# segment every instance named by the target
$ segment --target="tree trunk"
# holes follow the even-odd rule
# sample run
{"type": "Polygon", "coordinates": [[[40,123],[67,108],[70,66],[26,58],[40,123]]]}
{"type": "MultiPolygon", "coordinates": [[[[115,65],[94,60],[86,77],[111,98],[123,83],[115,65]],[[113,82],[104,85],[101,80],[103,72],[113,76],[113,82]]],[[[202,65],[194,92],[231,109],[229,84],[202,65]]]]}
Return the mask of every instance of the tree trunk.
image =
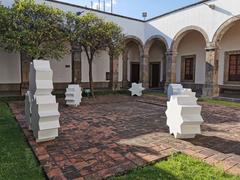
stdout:
{"type": "Polygon", "coordinates": [[[93,82],[92,66],[92,59],[91,59],[88,61],[89,65],[89,84],[91,92],[92,97],[95,97],[94,93],[93,82]]]}

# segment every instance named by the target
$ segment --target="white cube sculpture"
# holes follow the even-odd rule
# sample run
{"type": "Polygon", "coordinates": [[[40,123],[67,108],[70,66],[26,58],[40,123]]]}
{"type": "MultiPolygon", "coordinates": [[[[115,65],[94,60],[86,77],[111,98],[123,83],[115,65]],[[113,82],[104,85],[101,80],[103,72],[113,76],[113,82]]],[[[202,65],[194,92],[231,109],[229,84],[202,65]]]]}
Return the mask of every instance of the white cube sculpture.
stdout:
{"type": "Polygon", "coordinates": [[[48,141],[54,139],[58,136],[58,128],[60,127],[59,120],[60,114],[58,110],[58,103],[56,103],[56,98],[51,93],[53,89],[53,83],[52,79],[53,77],[53,73],[50,67],[49,61],[41,60],[35,60],[30,64],[29,85],[29,89],[32,96],[32,106],[31,127],[33,131],[34,136],[38,142],[48,141]]]}
{"type": "Polygon", "coordinates": [[[177,95],[181,94],[182,89],[183,91],[183,86],[180,84],[169,84],[167,92],[168,99],[169,101],[172,95],[177,95]]]}
{"type": "Polygon", "coordinates": [[[142,91],[146,89],[144,87],[143,89],[142,83],[136,84],[138,83],[132,83],[132,87],[128,90],[131,91],[131,96],[137,95],[138,96],[142,96],[142,91]]]}
{"type": "Polygon", "coordinates": [[[31,116],[32,114],[32,97],[30,91],[27,91],[26,95],[25,93],[25,120],[27,121],[29,130],[32,130],[31,116]]]}
{"type": "Polygon", "coordinates": [[[201,129],[200,125],[204,122],[203,121],[201,114],[201,108],[202,107],[197,104],[197,99],[194,92],[191,91],[191,89],[182,89],[180,94],[178,95],[172,95],[170,99],[171,100],[167,102],[167,109],[166,113],[167,119],[167,125],[169,126],[170,134],[174,134],[175,138],[184,139],[190,138],[194,138],[197,134],[201,134],[201,129]]]}
{"type": "Polygon", "coordinates": [[[65,96],[65,100],[67,105],[74,106],[76,107],[80,105],[82,97],[82,91],[80,86],[79,85],[75,85],[71,84],[73,85],[68,85],[68,88],[66,89],[65,96]]]}

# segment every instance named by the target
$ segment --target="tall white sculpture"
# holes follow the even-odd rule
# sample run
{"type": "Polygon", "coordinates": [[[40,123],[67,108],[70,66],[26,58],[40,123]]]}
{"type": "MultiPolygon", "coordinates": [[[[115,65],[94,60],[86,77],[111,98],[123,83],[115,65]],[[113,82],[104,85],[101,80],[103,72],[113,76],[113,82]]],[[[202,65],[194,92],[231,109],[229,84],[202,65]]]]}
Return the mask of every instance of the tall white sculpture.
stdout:
{"type": "Polygon", "coordinates": [[[41,60],[34,60],[30,66],[29,87],[30,93],[32,96],[32,104],[31,109],[32,113],[31,120],[31,126],[32,130],[37,142],[39,142],[51,140],[58,136],[58,128],[60,127],[59,120],[60,114],[58,110],[58,103],[56,103],[56,98],[51,93],[53,89],[53,83],[52,79],[53,77],[53,73],[50,67],[49,61],[41,60]]]}
{"type": "Polygon", "coordinates": [[[170,101],[167,102],[167,109],[166,113],[167,119],[167,126],[168,124],[170,130],[170,134],[174,134],[175,138],[185,139],[186,138],[194,138],[197,134],[201,134],[201,129],[200,125],[204,122],[201,116],[201,108],[202,107],[197,104],[197,99],[194,92],[191,91],[191,89],[182,89],[182,90],[178,92],[181,93],[177,95],[173,95],[170,97],[170,101]]]}
{"type": "Polygon", "coordinates": [[[144,87],[143,89],[142,83],[136,84],[138,83],[132,83],[132,87],[128,90],[131,91],[131,96],[137,95],[138,96],[142,96],[142,91],[146,89],[144,87]]]}
{"type": "Polygon", "coordinates": [[[68,85],[68,88],[66,89],[65,96],[65,100],[67,105],[69,105],[76,106],[76,107],[80,105],[82,97],[82,91],[80,86],[78,85],[68,85]]]}

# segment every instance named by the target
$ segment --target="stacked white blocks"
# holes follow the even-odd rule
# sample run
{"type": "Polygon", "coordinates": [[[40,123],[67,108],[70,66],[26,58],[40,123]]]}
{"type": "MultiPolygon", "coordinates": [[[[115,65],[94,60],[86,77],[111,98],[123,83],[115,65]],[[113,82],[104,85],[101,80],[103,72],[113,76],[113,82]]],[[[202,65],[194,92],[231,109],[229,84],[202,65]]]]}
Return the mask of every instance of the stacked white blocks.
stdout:
{"type": "Polygon", "coordinates": [[[68,85],[68,89],[67,87],[65,94],[65,98],[66,104],[72,106],[76,106],[76,107],[80,105],[82,97],[82,91],[80,86],[78,85],[68,85]]]}
{"type": "Polygon", "coordinates": [[[54,139],[58,136],[58,129],[60,126],[59,122],[60,114],[58,110],[58,103],[56,103],[56,98],[51,93],[53,89],[53,83],[52,79],[53,77],[53,73],[50,67],[49,61],[41,60],[34,60],[30,67],[30,75],[29,80],[30,78],[29,87],[30,91],[33,96],[32,103],[31,129],[32,129],[37,142],[48,141],[54,139]]]}
{"type": "Polygon", "coordinates": [[[25,94],[25,120],[27,121],[29,130],[33,129],[32,128],[31,126],[32,126],[31,118],[32,114],[32,97],[30,91],[26,91],[28,92],[25,94]]]}
{"type": "Polygon", "coordinates": [[[142,91],[146,89],[144,87],[143,89],[142,83],[136,84],[138,83],[132,83],[132,87],[128,90],[131,91],[131,96],[135,96],[134,95],[138,96],[142,96],[142,91]]]}
{"type": "Polygon", "coordinates": [[[170,84],[168,87],[167,96],[168,94],[168,99],[169,101],[172,95],[177,95],[181,94],[182,90],[183,90],[183,86],[180,84],[170,84]]]}
{"type": "Polygon", "coordinates": [[[201,108],[202,107],[197,104],[197,99],[194,92],[191,91],[191,89],[182,89],[178,95],[172,95],[170,99],[171,100],[167,102],[167,109],[166,113],[167,117],[167,126],[168,124],[170,130],[170,134],[174,134],[175,138],[185,139],[186,138],[194,138],[197,134],[201,134],[201,129],[200,125],[204,122],[201,116],[201,108]]]}

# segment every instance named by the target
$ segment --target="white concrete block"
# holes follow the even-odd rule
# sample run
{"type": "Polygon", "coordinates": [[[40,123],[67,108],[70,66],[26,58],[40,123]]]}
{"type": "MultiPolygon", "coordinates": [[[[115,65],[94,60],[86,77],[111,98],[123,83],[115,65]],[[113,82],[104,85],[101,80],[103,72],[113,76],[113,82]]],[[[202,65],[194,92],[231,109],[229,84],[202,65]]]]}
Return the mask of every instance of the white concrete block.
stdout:
{"type": "Polygon", "coordinates": [[[172,95],[170,99],[171,100],[167,102],[167,109],[166,113],[167,119],[167,124],[169,128],[170,132],[170,134],[174,134],[175,138],[181,138],[179,139],[190,138],[194,138],[196,134],[201,134],[201,130],[200,126],[203,122],[203,120],[201,116],[201,108],[202,107],[197,104],[197,98],[195,97],[195,93],[191,92],[192,91],[188,89],[186,90],[182,90],[180,95],[172,95]]]}
{"type": "Polygon", "coordinates": [[[68,89],[67,87],[65,94],[65,98],[66,104],[72,106],[76,106],[76,107],[80,105],[82,97],[82,91],[80,86],[78,85],[77,85],[71,84],[73,85],[68,85],[68,89]]]}
{"type": "Polygon", "coordinates": [[[138,96],[142,96],[142,91],[146,89],[144,87],[143,89],[142,83],[136,84],[138,83],[132,83],[132,87],[128,90],[131,91],[131,96],[135,96],[134,95],[138,96]]]}
{"type": "Polygon", "coordinates": [[[169,84],[167,92],[168,99],[169,101],[172,95],[177,95],[181,94],[182,90],[183,90],[183,86],[180,84],[169,84]]]}

